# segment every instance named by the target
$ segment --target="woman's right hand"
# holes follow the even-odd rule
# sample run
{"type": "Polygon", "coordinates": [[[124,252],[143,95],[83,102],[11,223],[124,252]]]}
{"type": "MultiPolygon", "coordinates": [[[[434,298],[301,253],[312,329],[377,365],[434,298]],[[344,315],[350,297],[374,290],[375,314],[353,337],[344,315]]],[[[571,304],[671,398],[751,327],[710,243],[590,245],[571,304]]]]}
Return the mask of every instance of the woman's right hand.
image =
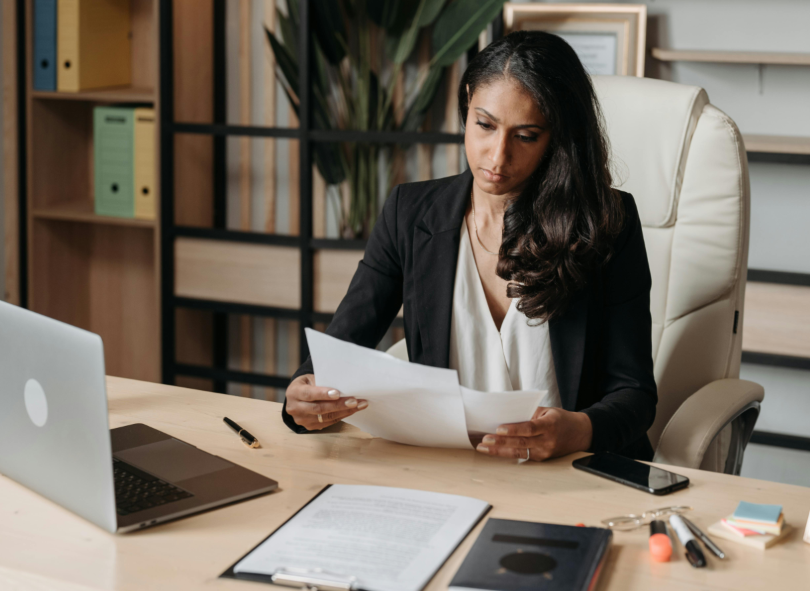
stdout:
{"type": "Polygon", "coordinates": [[[286,391],[286,397],[287,401],[286,410],[292,416],[295,423],[309,430],[319,430],[332,425],[368,406],[368,401],[351,397],[340,398],[340,391],[327,387],[316,386],[313,373],[300,376],[291,382],[286,391]],[[318,419],[318,415],[323,419],[321,423],[318,419]]]}

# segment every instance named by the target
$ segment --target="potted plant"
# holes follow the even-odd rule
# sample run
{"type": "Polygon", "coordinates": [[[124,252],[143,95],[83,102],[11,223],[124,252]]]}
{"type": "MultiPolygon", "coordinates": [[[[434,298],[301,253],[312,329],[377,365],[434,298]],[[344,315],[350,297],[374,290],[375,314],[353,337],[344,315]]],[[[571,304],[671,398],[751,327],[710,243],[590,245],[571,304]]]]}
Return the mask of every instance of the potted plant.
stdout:
{"type": "MultiPolygon", "coordinates": [[[[501,11],[505,0],[310,0],[314,42],[311,48],[311,120],[314,128],[329,130],[417,131],[436,96],[445,70],[475,43],[480,33],[501,11]],[[431,58],[419,71],[411,88],[398,88],[403,82],[402,70],[413,54],[420,36],[430,36],[431,58]],[[399,91],[406,97],[400,106],[395,104],[394,96],[399,91]]],[[[381,149],[379,145],[364,143],[345,144],[317,143],[313,145],[313,161],[328,185],[348,184],[349,206],[341,209],[340,232],[343,238],[367,238],[375,221],[378,210],[381,179],[379,172],[381,149]]],[[[283,87],[290,103],[298,114],[299,77],[298,42],[299,27],[298,0],[287,0],[288,14],[277,11],[278,33],[266,31],[283,87]]],[[[388,174],[385,182],[389,183],[393,175],[388,174]]]]}

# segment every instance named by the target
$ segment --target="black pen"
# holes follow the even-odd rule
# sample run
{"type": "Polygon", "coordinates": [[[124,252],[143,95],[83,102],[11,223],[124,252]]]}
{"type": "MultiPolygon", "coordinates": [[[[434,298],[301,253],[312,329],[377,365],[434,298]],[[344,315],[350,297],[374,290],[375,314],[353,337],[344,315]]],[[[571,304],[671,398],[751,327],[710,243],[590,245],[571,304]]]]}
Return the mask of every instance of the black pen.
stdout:
{"type": "Polygon", "coordinates": [[[253,448],[259,448],[260,444],[258,440],[235,422],[225,416],[223,420],[230,428],[236,432],[247,446],[253,448]]]}
{"type": "Polygon", "coordinates": [[[697,538],[701,540],[706,547],[716,556],[721,559],[725,558],[724,552],[703,532],[692,522],[685,517],[681,516],[682,519],[687,526],[694,534],[697,538]]]}
{"type": "Polygon", "coordinates": [[[686,551],[686,557],[692,567],[705,567],[707,563],[705,558],[694,536],[680,515],[671,515],[669,520],[672,527],[686,551]]]}

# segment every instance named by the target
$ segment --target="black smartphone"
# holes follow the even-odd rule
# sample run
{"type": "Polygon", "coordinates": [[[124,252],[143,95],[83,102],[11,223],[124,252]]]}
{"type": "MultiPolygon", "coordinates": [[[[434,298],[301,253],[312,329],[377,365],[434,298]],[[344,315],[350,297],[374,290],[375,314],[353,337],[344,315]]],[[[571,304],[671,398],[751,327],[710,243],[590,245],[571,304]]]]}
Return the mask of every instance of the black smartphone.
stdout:
{"type": "Polygon", "coordinates": [[[664,495],[687,487],[690,480],[686,477],[627,458],[611,452],[603,452],[577,459],[573,463],[573,467],[655,495],[664,495]]]}

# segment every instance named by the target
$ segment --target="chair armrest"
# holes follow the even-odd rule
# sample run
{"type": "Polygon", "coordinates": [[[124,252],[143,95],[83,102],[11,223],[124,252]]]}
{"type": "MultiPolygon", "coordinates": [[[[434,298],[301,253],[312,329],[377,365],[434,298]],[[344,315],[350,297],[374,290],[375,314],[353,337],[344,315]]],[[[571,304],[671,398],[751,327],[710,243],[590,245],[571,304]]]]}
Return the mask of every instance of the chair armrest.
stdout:
{"type": "MultiPolygon", "coordinates": [[[[749,410],[758,416],[759,406],[764,397],[764,390],[762,386],[750,381],[730,378],[711,382],[690,396],[673,415],[663,431],[653,461],[667,464],[699,469],[705,453],[714,438],[725,426],[749,410]]],[[[741,444],[745,447],[753,429],[753,420],[741,444]]]]}

